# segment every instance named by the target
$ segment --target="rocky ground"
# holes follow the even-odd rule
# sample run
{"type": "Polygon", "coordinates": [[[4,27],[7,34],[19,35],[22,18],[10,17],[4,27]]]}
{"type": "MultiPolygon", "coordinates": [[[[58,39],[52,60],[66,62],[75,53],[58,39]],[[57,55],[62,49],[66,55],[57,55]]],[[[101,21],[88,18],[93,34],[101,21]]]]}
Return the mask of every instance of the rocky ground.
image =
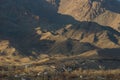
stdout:
{"type": "Polygon", "coordinates": [[[16,62],[16,65],[11,65],[13,64],[6,65],[6,63],[1,64],[0,69],[0,78],[3,80],[6,78],[6,80],[11,80],[11,79],[15,80],[19,80],[23,78],[25,78],[25,80],[58,80],[65,80],[63,79],[70,80],[79,80],[77,79],[88,80],[92,79],[95,80],[97,79],[102,80],[118,80],[120,79],[119,74],[120,76],[119,68],[120,70],[120,65],[119,60],[103,59],[82,59],[79,57],[71,56],[73,57],[62,56],[62,58],[57,56],[55,58],[55,56],[53,57],[45,57],[44,59],[40,59],[33,61],[21,63],[16,62]]]}

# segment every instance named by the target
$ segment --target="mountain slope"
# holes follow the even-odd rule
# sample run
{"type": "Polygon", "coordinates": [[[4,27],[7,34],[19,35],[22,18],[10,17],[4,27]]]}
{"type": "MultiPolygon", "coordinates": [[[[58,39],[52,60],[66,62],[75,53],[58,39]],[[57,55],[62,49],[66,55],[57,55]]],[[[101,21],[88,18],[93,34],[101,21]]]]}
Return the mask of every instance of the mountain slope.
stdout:
{"type": "Polygon", "coordinates": [[[59,8],[59,12],[58,10],[59,13],[73,16],[74,18],[80,21],[89,21],[96,22],[100,24],[105,26],[109,26],[119,31],[120,21],[120,11],[119,6],[120,8],[120,2],[119,2],[116,0],[61,0],[59,8]]]}
{"type": "Polygon", "coordinates": [[[10,0],[12,1],[5,0],[1,0],[0,3],[0,35],[1,33],[0,38],[2,40],[10,40],[10,45],[11,45],[18,50],[20,54],[25,55],[29,55],[36,56],[42,53],[51,54],[58,54],[58,53],[66,55],[66,54],[71,55],[81,54],[88,51],[95,50],[102,50],[108,48],[110,49],[115,48],[119,49],[120,45],[120,34],[118,29],[119,25],[120,18],[119,9],[115,7],[116,4],[118,8],[119,6],[119,2],[114,2],[113,4],[112,0],[35,0],[37,1],[31,0],[10,0]]]}

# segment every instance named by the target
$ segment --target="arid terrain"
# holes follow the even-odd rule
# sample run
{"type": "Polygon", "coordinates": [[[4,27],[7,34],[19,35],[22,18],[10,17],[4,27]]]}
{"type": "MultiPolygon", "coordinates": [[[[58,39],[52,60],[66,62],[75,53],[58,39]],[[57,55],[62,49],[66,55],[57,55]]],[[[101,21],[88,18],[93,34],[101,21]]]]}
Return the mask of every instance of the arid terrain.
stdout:
{"type": "Polygon", "coordinates": [[[0,0],[0,80],[120,80],[120,0],[0,0]]]}

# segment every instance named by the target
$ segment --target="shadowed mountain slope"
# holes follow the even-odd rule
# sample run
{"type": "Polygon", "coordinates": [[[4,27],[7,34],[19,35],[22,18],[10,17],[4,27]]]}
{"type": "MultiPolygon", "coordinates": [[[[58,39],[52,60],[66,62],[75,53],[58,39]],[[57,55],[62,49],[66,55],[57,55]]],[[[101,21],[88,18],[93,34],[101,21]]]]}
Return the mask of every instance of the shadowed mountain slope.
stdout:
{"type": "Polygon", "coordinates": [[[42,53],[52,54],[56,54],[58,53],[68,55],[80,54],[89,51],[98,49],[103,50],[101,49],[107,48],[111,49],[114,48],[118,48],[119,50],[120,40],[120,34],[117,30],[118,30],[118,26],[117,26],[120,20],[119,19],[119,9],[113,5],[117,5],[119,8],[119,2],[117,3],[111,3],[110,4],[108,0],[59,0],[35,0],[37,1],[31,0],[10,0],[12,1],[5,0],[1,0],[0,3],[0,36],[1,40],[9,40],[11,45],[21,54],[26,55],[35,55],[35,56],[42,53]],[[114,28],[112,24],[116,26],[114,28]]]}

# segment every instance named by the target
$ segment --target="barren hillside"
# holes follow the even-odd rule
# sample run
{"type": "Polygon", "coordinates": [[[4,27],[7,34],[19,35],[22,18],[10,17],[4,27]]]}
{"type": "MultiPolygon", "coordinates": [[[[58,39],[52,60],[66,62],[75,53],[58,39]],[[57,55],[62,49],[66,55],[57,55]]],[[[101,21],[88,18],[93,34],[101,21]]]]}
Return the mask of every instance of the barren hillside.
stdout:
{"type": "Polygon", "coordinates": [[[105,26],[109,26],[119,31],[120,21],[120,2],[119,2],[116,0],[60,0],[60,4],[58,12],[62,14],[70,15],[71,16],[75,18],[76,20],[81,21],[88,21],[97,22],[97,23],[105,26]]]}
{"type": "MultiPolygon", "coordinates": [[[[42,53],[51,54],[55,54],[74,55],[78,55],[84,53],[86,54],[87,51],[91,51],[94,50],[98,52],[103,49],[102,55],[104,53],[104,49],[106,49],[107,47],[108,52],[105,51],[105,54],[109,52],[109,50],[116,49],[120,48],[120,35],[119,31],[120,23],[120,2],[111,0],[35,0],[37,1],[31,0],[10,0],[12,1],[5,0],[1,0],[0,3],[0,35],[1,41],[6,40],[10,41],[10,46],[14,47],[18,52],[16,53],[19,53],[23,55],[29,55],[36,56],[42,53]]],[[[0,51],[4,51],[4,48],[3,50],[0,51]]],[[[3,52],[0,53],[3,54],[3,52]]],[[[114,54],[114,50],[113,51],[114,54]]]]}

